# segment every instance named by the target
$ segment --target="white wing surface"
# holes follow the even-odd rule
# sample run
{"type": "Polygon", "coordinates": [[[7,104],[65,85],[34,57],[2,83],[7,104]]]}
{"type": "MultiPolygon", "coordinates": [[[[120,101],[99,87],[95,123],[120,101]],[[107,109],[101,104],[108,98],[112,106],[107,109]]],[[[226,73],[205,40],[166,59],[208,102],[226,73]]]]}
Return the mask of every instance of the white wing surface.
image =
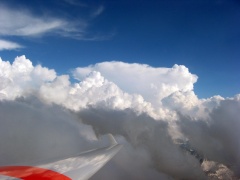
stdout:
{"type": "Polygon", "coordinates": [[[114,138],[110,134],[109,137],[112,144],[108,147],[96,149],[79,154],[71,157],[65,158],[61,160],[52,160],[48,163],[27,164],[27,163],[12,166],[0,167],[0,180],[20,179],[33,180],[37,180],[35,179],[42,180],[40,179],[49,180],[87,180],[93,175],[113,157],[120,149],[121,145],[117,144],[114,138]]]}

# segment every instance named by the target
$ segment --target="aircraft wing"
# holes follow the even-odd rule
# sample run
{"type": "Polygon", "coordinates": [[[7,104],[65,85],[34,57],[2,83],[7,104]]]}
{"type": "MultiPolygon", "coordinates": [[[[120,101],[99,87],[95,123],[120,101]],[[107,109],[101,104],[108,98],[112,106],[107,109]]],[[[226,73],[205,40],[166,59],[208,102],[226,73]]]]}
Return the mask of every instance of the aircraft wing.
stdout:
{"type": "Polygon", "coordinates": [[[114,138],[111,135],[111,145],[108,147],[93,150],[78,154],[78,155],[55,161],[55,160],[48,163],[41,164],[21,164],[10,166],[0,167],[0,180],[14,180],[18,179],[31,180],[42,180],[40,179],[49,180],[84,180],[88,179],[93,175],[113,157],[120,149],[121,145],[117,144],[114,138]]]}

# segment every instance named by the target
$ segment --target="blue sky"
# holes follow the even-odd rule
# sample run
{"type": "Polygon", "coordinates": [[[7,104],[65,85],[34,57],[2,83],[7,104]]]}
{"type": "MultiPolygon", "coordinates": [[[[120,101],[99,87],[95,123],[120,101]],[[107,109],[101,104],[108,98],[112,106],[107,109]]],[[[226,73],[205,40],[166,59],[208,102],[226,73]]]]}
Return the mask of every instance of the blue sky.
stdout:
{"type": "Polygon", "coordinates": [[[240,44],[240,3],[236,0],[203,0],[199,1],[191,0],[163,0],[157,1],[135,0],[129,1],[125,0],[117,1],[108,0],[102,1],[52,0],[46,1],[0,0],[0,57],[4,60],[13,61],[16,56],[25,55],[35,64],[39,63],[49,68],[53,68],[60,74],[69,72],[73,67],[86,66],[99,62],[117,60],[130,63],[134,62],[148,64],[155,67],[171,67],[175,64],[184,65],[189,68],[190,72],[196,74],[199,78],[195,86],[194,91],[200,98],[218,95],[229,97],[239,93],[239,85],[240,74],[239,70],[240,44]]]}

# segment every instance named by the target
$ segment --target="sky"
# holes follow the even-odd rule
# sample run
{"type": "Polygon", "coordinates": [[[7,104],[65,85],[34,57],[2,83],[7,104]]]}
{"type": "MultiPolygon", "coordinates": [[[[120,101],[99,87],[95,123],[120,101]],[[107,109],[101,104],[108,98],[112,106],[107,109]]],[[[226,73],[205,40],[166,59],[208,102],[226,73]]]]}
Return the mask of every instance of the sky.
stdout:
{"type": "Polygon", "coordinates": [[[0,58],[12,62],[16,56],[24,55],[35,64],[40,64],[55,69],[60,73],[69,73],[72,68],[87,66],[106,61],[121,61],[131,63],[147,64],[154,67],[171,67],[175,64],[186,66],[191,72],[199,77],[197,82],[194,86],[195,91],[200,98],[207,98],[217,94],[227,98],[239,93],[239,80],[240,76],[238,71],[240,52],[240,3],[236,0],[203,0],[199,1],[187,0],[135,1],[103,1],[97,0],[93,1],[63,0],[59,1],[55,0],[45,1],[1,0],[0,4],[1,12],[0,27],[0,58]]]}
{"type": "Polygon", "coordinates": [[[106,146],[105,134],[112,134],[118,143],[123,146],[119,153],[90,179],[94,180],[115,179],[115,180],[128,179],[134,180],[149,179],[173,180],[178,179],[197,179],[201,180],[240,179],[240,141],[239,137],[240,121],[240,105],[238,61],[239,54],[240,6],[239,1],[227,0],[203,0],[198,2],[189,0],[147,1],[82,1],[70,0],[28,1],[2,0],[0,4],[0,145],[0,166],[20,164],[24,162],[42,162],[49,159],[60,159],[81,152],[106,146]]]}

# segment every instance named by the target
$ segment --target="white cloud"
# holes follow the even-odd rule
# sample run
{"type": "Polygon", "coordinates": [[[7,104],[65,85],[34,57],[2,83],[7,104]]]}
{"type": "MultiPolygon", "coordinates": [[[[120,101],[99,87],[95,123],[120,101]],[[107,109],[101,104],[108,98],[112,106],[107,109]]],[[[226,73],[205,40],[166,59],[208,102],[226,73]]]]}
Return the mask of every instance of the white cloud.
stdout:
{"type": "MultiPolygon", "coordinates": [[[[98,39],[97,37],[89,35],[87,36],[86,30],[89,24],[88,20],[80,19],[77,21],[73,21],[67,18],[60,18],[51,16],[39,15],[34,14],[28,10],[24,9],[14,9],[4,5],[0,5],[0,37],[7,37],[11,36],[24,37],[32,37],[43,36],[47,34],[53,34],[65,37],[68,37],[80,40],[91,40],[98,39]]],[[[15,49],[23,47],[17,43],[4,40],[0,40],[0,50],[10,50],[15,49]]]]}
{"type": "Polygon", "coordinates": [[[184,92],[193,90],[193,85],[197,80],[197,76],[189,72],[188,68],[182,65],[175,65],[171,68],[163,68],[161,67],[157,68],[151,67],[145,64],[139,64],[135,63],[131,64],[117,61],[107,62],[100,63],[86,67],[80,67],[76,69],[73,73],[74,77],[81,80],[88,74],[92,71],[98,71],[107,79],[117,84],[120,88],[129,93],[134,93],[141,94],[145,100],[149,101],[155,105],[159,105],[160,101],[164,98],[175,92],[180,91],[184,92]]]}
{"type": "MultiPolygon", "coordinates": [[[[76,27],[68,21],[64,19],[57,18],[46,16],[47,17],[41,16],[37,16],[23,9],[19,9],[17,10],[2,6],[0,8],[0,36],[36,36],[51,32],[67,33],[71,33],[76,32],[77,27],[76,27]]],[[[83,31],[84,27],[84,22],[81,27],[78,32],[83,31]]]]}
{"type": "MultiPolygon", "coordinates": [[[[104,11],[104,6],[100,6],[91,13],[88,14],[89,18],[79,18],[74,18],[78,20],[72,20],[73,18],[69,17],[63,18],[65,17],[56,17],[49,15],[44,15],[44,12],[38,15],[28,9],[21,8],[15,9],[5,5],[1,3],[0,10],[0,37],[7,37],[11,36],[20,37],[37,37],[52,34],[50,35],[55,35],[81,40],[95,41],[96,40],[103,40],[107,39],[114,34],[100,35],[95,35],[88,32],[88,28],[91,21],[98,16],[104,11]]],[[[6,41],[0,39],[0,50],[10,50],[15,49],[23,47],[15,42],[6,41]]],[[[92,8],[78,1],[72,0],[66,0],[66,3],[77,6],[87,8],[92,8]]]]}
{"type": "Polygon", "coordinates": [[[0,59],[0,144],[7,143],[0,151],[0,162],[12,162],[24,160],[28,158],[36,159],[44,157],[61,156],[66,152],[76,152],[88,144],[103,145],[96,142],[96,137],[111,133],[124,145],[123,149],[104,169],[94,176],[91,180],[98,179],[138,179],[205,179],[212,176],[217,179],[225,178],[225,171],[231,178],[240,177],[240,160],[239,156],[240,148],[239,134],[240,122],[240,95],[230,98],[224,98],[216,96],[205,99],[199,99],[193,90],[193,86],[197,79],[196,75],[191,74],[185,66],[175,65],[171,68],[156,68],[141,64],[131,64],[120,62],[106,62],[86,67],[79,67],[74,72],[74,76],[81,81],[73,83],[69,80],[69,75],[56,75],[55,71],[39,65],[34,66],[25,56],[20,56],[12,63],[0,59]],[[16,136],[18,141],[13,144],[8,139],[16,136]],[[56,140],[56,147],[52,147],[52,140],[56,140]],[[201,158],[205,158],[204,164],[200,165],[201,158]],[[28,138],[30,133],[33,138],[33,142],[28,138]],[[210,173],[206,169],[213,167],[210,173]],[[22,145],[22,140],[28,147],[22,145]]]}
{"type": "Polygon", "coordinates": [[[3,40],[0,39],[0,51],[5,50],[12,50],[22,48],[22,46],[17,43],[9,41],[3,40]]]}
{"type": "Polygon", "coordinates": [[[50,70],[41,66],[42,65],[33,66],[31,61],[25,58],[27,57],[23,56],[19,56],[21,57],[16,57],[14,62],[11,64],[7,61],[3,61],[0,57],[0,80],[1,84],[0,89],[0,99],[15,99],[16,97],[23,96],[27,93],[33,92],[37,90],[42,84],[44,82],[52,81],[56,76],[56,74],[54,70],[50,70]]]}

